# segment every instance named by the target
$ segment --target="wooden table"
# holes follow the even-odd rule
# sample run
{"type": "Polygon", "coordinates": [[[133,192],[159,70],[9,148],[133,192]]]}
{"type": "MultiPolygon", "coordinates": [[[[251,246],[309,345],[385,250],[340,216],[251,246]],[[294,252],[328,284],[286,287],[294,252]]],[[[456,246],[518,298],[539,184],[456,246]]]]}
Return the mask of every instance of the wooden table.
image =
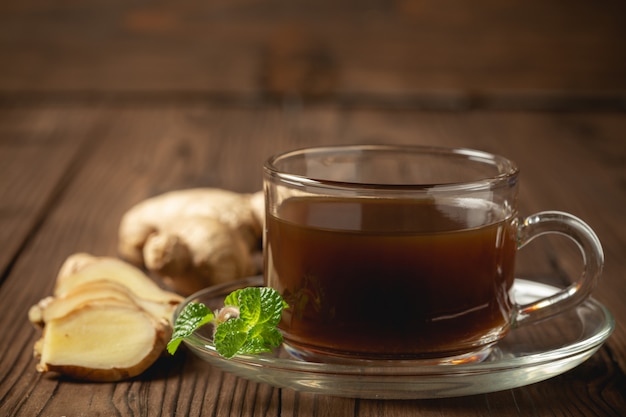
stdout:
{"type": "MultiPolygon", "coordinates": [[[[0,5],[0,249],[0,416],[230,416],[626,416],[626,118],[626,48],[625,3],[500,2],[374,1],[240,1],[112,2],[5,2],[0,5]],[[593,226],[604,246],[607,264],[594,296],[614,314],[617,328],[604,346],[581,366],[549,380],[520,388],[459,398],[397,401],[350,399],[304,393],[246,381],[205,364],[187,351],[159,362],[139,378],[119,383],[80,383],[37,374],[31,348],[41,334],[26,320],[29,307],[52,292],[55,275],[65,258],[76,251],[115,256],[120,216],[136,202],[165,191],[202,186],[249,192],[261,189],[261,164],[271,154],[300,146],[359,142],[416,144],[471,147],[510,156],[521,166],[521,214],[548,209],[570,211],[593,226]]],[[[545,238],[520,253],[518,275],[563,284],[578,262],[558,239],[545,238]]]]}

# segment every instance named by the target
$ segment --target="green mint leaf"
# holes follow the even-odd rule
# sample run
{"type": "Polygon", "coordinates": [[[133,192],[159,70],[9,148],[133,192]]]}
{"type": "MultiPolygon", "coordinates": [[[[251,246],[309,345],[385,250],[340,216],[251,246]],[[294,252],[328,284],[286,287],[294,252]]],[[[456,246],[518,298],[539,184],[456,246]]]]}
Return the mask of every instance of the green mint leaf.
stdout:
{"type": "Polygon", "coordinates": [[[262,308],[258,322],[267,324],[269,326],[276,327],[279,323],[281,319],[283,309],[288,308],[289,306],[278,292],[272,288],[266,287],[259,288],[262,308]]]}
{"type": "Polygon", "coordinates": [[[214,345],[219,354],[227,358],[231,358],[240,352],[243,345],[245,345],[248,338],[248,333],[245,321],[239,318],[233,318],[217,326],[214,335],[214,345]]]}
{"type": "MultiPolygon", "coordinates": [[[[248,332],[249,336],[248,338],[250,342],[259,341],[263,347],[262,351],[260,347],[258,352],[265,351],[270,351],[272,347],[276,347],[282,343],[282,334],[278,331],[276,327],[270,325],[264,324],[259,324],[253,328],[248,332]]],[[[249,351],[246,353],[254,353],[249,351]]]]}
{"type": "Polygon", "coordinates": [[[168,352],[173,353],[183,339],[191,335],[198,327],[212,321],[215,326],[214,337],[214,344],[218,353],[226,358],[231,358],[238,354],[255,354],[270,351],[282,343],[282,335],[276,328],[280,321],[283,309],[288,308],[287,304],[276,290],[266,287],[249,287],[234,291],[225,298],[223,313],[228,309],[238,311],[238,317],[232,317],[222,322],[221,318],[229,315],[217,313],[217,318],[204,306],[204,310],[192,303],[187,306],[176,320],[173,337],[168,346],[168,352]]]}
{"type": "Polygon", "coordinates": [[[244,322],[248,328],[254,326],[258,321],[261,314],[262,307],[261,302],[261,295],[260,288],[256,287],[250,287],[238,290],[237,290],[232,293],[225,299],[224,304],[227,306],[231,305],[239,308],[240,312],[240,317],[244,322]]]}
{"type": "Polygon", "coordinates": [[[218,326],[214,335],[214,344],[219,354],[227,358],[230,358],[238,354],[256,354],[264,352],[270,352],[273,347],[279,346],[282,341],[282,334],[274,327],[268,326],[265,324],[259,324],[250,328],[245,319],[239,318],[231,319],[218,326]]]}
{"type": "Polygon", "coordinates": [[[203,303],[188,303],[175,321],[172,337],[167,346],[168,352],[173,355],[178,348],[183,339],[188,337],[197,329],[213,320],[214,315],[203,303]]]}
{"type": "Polygon", "coordinates": [[[240,318],[228,320],[237,322],[236,326],[221,328],[221,324],[216,331],[215,340],[216,348],[220,354],[226,357],[231,357],[237,354],[253,354],[271,351],[272,348],[279,346],[282,342],[282,335],[276,328],[280,320],[283,309],[289,307],[276,290],[266,287],[250,287],[234,291],[225,300],[225,305],[240,308],[240,318]],[[245,339],[241,336],[245,332],[245,339]]]}

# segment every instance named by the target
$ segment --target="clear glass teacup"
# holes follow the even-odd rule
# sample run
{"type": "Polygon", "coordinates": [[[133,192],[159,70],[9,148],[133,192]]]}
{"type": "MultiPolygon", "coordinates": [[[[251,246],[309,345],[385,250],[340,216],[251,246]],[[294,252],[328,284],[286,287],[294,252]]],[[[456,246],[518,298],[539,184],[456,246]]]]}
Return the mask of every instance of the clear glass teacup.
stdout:
{"type": "Polygon", "coordinates": [[[510,329],[552,316],[578,305],[589,296],[601,273],[604,257],[599,239],[588,225],[569,213],[548,211],[521,218],[518,212],[518,167],[510,159],[476,150],[410,146],[356,145],[300,149],[271,157],[264,166],[264,187],[266,198],[265,255],[264,282],[279,291],[291,307],[284,312],[280,327],[284,334],[286,347],[294,355],[311,360],[331,361],[370,360],[415,360],[427,363],[461,363],[482,360],[510,329]],[[533,239],[547,233],[566,235],[579,246],[584,261],[582,273],[570,286],[553,295],[523,306],[515,302],[513,295],[516,252],[533,239]]]}

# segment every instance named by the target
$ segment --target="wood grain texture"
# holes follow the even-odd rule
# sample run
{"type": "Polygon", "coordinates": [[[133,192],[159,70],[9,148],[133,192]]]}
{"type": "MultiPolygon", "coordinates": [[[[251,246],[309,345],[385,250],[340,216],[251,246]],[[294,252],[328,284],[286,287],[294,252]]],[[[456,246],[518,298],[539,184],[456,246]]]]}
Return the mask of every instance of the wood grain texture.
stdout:
{"type": "Polygon", "coordinates": [[[471,105],[483,101],[503,105],[512,100],[529,100],[530,104],[546,93],[564,105],[570,100],[609,101],[623,108],[626,89],[626,29],[622,18],[626,13],[624,2],[613,0],[598,5],[582,1],[566,2],[482,1],[469,3],[461,1],[324,1],[252,0],[200,2],[187,0],[130,3],[121,1],[79,3],[69,0],[51,3],[29,0],[0,4],[0,92],[21,97],[40,92],[108,96],[126,92],[159,93],[178,92],[220,94],[250,99],[277,96],[369,98],[376,102],[390,97],[433,106],[438,99],[449,105],[471,105]]]}
{"type": "MultiPolygon", "coordinates": [[[[19,203],[36,211],[38,215],[3,216],[0,220],[14,229],[4,242],[11,248],[13,236],[23,242],[10,267],[3,263],[5,277],[0,288],[0,415],[15,416],[89,415],[292,416],[469,416],[622,415],[626,409],[624,389],[626,365],[625,284],[626,225],[623,219],[626,147],[621,134],[626,130],[626,120],[622,114],[490,112],[449,113],[370,110],[320,106],[286,109],[282,107],[234,108],[194,105],[150,108],[110,106],[83,108],[0,109],[3,136],[0,159],[23,168],[6,170],[12,175],[2,178],[2,205],[19,203]],[[615,333],[597,354],[577,368],[551,380],[526,387],[489,394],[443,400],[409,401],[385,401],[342,399],[283,390],[237,378],[206,365],[188,352],[159,361],[150,371],[135,380],[116,384],[77,383],[36,374],[30,349],[40,334],[27,322],[28,307],[51,292],[55,274],[65,257],[79,250],[101,255],[115,255],[118,221],[125,210],[142,199],[169,190],[195,186],[221,187],[247,193],[261,188],[261,165],[268,155],[299,146],[356,142],[427,144],[478,148],[514,157],[522,169],[521,207],[524,214],[546,209],[567,210],[591,223],[605,245],[607,261],[603,279],[595,294],[618,318],[615,333]],[[28,126],[36,127],[34,151],[18,150],[7,140],[13,132],[30,132],[28,126]],[[45,131],[52,132],[50,152],[44,152],[45,131]],[[23,182],[12,186],[7,179],[23,182]]],[[[546,241],[539,245],[528,260],[521,258],[520,269],[535,277],[562,274],[568,261],[555,254],[557,244],[546,241]]]]}

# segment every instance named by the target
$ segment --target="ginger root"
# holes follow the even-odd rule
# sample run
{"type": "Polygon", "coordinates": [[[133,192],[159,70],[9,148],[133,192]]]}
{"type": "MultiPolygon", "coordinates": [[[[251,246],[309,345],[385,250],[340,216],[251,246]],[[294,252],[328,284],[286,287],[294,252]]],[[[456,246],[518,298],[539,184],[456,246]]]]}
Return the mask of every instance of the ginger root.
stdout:
{"type": "Polygon", "coordinates": [[[40,361],[37,367],[39,372],[57,372],[77,379],[95,381],[117,381],[133,377],[143,372],[160,357],[171,335],[171,330],[161,321],[157,321],[145,311],[131,305],[111,304],[87,304],[47,323],[40,346],[40,361]]]}
{"type": "Polygon", "coordinates": [[[161,356],[171,336],[173,312],[182,299],[179,295],[163,290],[140,270],[124,261],[108,257],[96,257],[82,253],[69,256],[59,271],[53,295],[45,298],[30,308],[29,319],[34,325],[43,328],[41,339],[34,344],[34,356],[40,360],[36,367],[39,372],[56,372],[75,379],[95,381],[116,381],[133,377],[143,372],[161,356]]]}
{"type": "Polygon", "coordinates": [[[263,193],[241,194],[216,188],[198,188],[169,192],[140,202],[125,213],[120,222],[118,252],[121,257],[139,267],[143,267],[162,278],[167,286],[181,294],[188,295],[207,286],[230,281],[257,273],[259,268],[254,259],[254,253],[260,251],[263,221],[263,193]]]}

